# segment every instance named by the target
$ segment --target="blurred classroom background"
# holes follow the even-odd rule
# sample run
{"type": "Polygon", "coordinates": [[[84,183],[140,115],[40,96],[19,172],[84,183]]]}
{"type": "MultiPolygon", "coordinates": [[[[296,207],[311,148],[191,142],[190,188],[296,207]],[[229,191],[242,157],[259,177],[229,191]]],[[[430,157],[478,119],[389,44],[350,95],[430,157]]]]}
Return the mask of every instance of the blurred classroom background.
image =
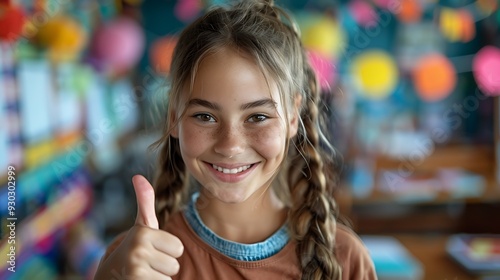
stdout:
{"type": "MultiPolygon", "coordinates": [[[[500,13],[498,0],[282,0],[277,2],[293,13],[301,29],[303,40],[322,86],[322,95],[334,144],[342,156],[341,184],[335,194],[343,213],[369,248],[380,279],[500,279],[500,101],[500,13]]],[[[90,279],[106,245],[114,236],[130,227],[135,220],[136,204],[130,177],[137,173],[152,179],[156,160],[155,151],[147,148],[157,139],[168,87],[169,62],[179,31],[211,5],[226,2],[221,0],[0,0],[0,212],[1,216],[0,279],[90,279]],[[16,208],[7,208],[13,198],[16,208]],[[15,230],[9,225],[15,217],[15,230]],[[14,264],[16,272],[8,270],[14,264]]]]}

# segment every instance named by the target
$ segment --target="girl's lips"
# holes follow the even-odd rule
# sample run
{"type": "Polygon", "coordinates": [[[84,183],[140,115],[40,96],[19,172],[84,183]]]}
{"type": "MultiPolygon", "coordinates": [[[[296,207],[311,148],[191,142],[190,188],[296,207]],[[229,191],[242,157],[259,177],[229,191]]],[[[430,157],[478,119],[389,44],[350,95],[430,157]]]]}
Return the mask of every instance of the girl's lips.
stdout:
{"type": "Polygon", "coordinates": [[[251,173],[259,163],[247,164],[233,164],[229,165],[221,164],[216,164],[205,162],[205,164],[214,176],[219,180],[226,183],[235,183],[240,181],[247,177],[249,173],[251,173]]]}

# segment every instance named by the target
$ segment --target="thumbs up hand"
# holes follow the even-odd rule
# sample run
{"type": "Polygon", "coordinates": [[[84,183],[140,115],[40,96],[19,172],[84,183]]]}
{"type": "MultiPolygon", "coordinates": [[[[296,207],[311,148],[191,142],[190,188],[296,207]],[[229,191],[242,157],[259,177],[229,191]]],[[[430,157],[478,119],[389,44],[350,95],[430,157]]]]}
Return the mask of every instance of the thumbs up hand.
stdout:
{"type": "Polygon", "coordinates": [[[130,229],[121,242],[109,256],[108,258],[102,261],[95,275],[95,280],[106,279],[112,279],[118,276],[124,276],[128,279],[171,279],[170,277],[176,275],[179,270],[179,262],[175,259],[182,255],[183,251],[183,245],[177,237],[165,231],[159,229],[158,222],[155,211],[155,202],[154,189],[144,176],[136,175],[132,179],[137,199],[138,210],[135,225],[130,229]]]}
{"type": "Polygon", "coordinates": [[[133,184],[136,195],[138,208],[136,221],[135,224],[136,225],[148,227],[154,229],[159,229],[159,226],[155,211],[155,196],[153,187],[150,184],[144,177],[140,175],[135,175],[132,179],[133,184]]]}

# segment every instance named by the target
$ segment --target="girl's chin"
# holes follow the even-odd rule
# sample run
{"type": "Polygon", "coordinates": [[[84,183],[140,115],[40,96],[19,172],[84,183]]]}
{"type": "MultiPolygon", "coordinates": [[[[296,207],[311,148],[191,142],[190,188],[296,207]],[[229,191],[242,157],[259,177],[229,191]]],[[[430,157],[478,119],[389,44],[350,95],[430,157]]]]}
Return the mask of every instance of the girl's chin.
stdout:
{"type": "Polygon", "coordinates": [[[220,201],[224,203],[231,204],[236,204],[244,202],[247,200],[248,196],[241,194],[225,193],[221,193],[215,196],[215,197],[220,201]]]}
{"type": "Polygon", "coordinates": [[[206,197],[208,197],[211,199],[216,199],[221,202],[229,204],[236,204],[244,202],[252,195],[244,192],[239,192],[232,190],[228,190],[206,189],[204,192],[206,197]]]}

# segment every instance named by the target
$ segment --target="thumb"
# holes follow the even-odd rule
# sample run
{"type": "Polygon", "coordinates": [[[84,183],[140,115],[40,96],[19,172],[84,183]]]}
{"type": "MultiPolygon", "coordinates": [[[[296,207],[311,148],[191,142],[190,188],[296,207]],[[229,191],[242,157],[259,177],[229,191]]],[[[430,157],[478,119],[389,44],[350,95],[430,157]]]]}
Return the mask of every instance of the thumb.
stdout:
{"type": "Polygon", "coordinates": [[[135,175],[132,179],[133,184],[136,195],[137,201],[137,207],[138,207],[136,220],[135,224],[137,225],[146,226],[155,229],[159,229],[159,226],[155,211],[155,196],[153,188],[146,178],[141,175],[135,175]]]}

